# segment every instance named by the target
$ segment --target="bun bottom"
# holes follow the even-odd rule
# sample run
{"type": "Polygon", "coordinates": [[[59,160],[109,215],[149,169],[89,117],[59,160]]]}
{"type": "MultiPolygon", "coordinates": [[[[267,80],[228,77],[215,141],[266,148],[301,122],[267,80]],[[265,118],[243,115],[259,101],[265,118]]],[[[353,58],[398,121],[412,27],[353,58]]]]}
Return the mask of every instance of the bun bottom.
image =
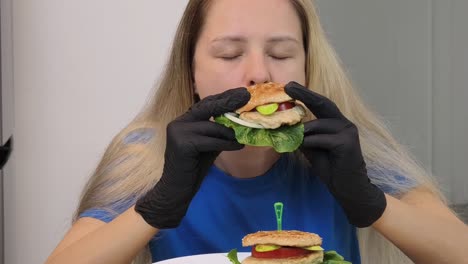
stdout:
{"type": "Polygon", "coordinates": [[[319,264],[323,262],[323,255],[324,257],[323,251],[318,251],[310,254],[304,257],[299,258],[295,258],[273,259],[266,259],[256,258],[251,256],[242,261],[242,264],[319,264]]]}

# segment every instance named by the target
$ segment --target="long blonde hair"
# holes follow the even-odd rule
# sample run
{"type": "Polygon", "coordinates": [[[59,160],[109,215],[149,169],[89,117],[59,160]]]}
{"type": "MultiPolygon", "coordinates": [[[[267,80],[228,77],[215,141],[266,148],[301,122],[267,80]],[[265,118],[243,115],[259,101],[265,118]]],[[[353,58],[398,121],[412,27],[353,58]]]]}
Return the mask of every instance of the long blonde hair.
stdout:
{"type": "MultiPolygon", "coordinates": [[[[167,66],[155,88],[155,94],[138,116],[112,140],[94,173],[85,187],[73,221],[84,211],[91,208],[101,208],[117,214],[114,206],[121,202],[134,201],[149,190],[159,179],[162,169],[165,144],[165,129],[168,123],[186,111],[195,101],[193,82],[192,62],[195,46],[211,1],[207,0],[190,0],[177,29],[167,66]],[[148,128],[154,132],[152,139],[144,144],[125,144],[124,139],[129,133],[148,128]]],[[[432,178],[415,160],[406,149],[394,139],[385,125],[363,102],[354,89],[333,49],[329,43],[321,26],[313,1],[309,0],[291,0],[301,20],[306,56],[306,83],[309,88],[326,96],[336,103],[341,110],[359,129],[363,154],[370,172],[369,176],[375,184],[388,187],[403,195],[408,189],[408,184],[394,175],[403,175],[410,181],[427,188],[443,199],[432,178]]],[[[362,263],[411,263],[408,258],[393,245],[371,228],[358,229],[362,263]]],[[[133,262],[135,263],[151,263],[149,251],[146,247],[133,262]]]]}

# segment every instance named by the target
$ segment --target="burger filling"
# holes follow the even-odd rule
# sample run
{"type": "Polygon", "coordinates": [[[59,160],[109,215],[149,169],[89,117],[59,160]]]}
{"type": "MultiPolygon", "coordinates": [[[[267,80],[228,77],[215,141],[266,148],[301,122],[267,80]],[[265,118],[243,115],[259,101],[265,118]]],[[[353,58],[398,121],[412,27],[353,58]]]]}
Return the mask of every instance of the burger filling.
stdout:
{"type": "Polygon", "coordinates": [[[269,259],[293,258],[303,257],[313,253],[317,251],[324,251],[320,246],[300,247],[293,247],[273,245],[257,245],[252,248],[252,257],[258,258],[269,259]]]}
{"type": "Polygon", "coordinates": [[[302,106],[297,105],[289,109],[275,111],[275,112],[271,114],[265,115],[257,111],[252,111],[241,113],[239,117],[241,119],[248,122],[258,124],[268,129],[275,129],[283,125],[293,125],[299,123],[305,115],[305,112],[302,106]]]}

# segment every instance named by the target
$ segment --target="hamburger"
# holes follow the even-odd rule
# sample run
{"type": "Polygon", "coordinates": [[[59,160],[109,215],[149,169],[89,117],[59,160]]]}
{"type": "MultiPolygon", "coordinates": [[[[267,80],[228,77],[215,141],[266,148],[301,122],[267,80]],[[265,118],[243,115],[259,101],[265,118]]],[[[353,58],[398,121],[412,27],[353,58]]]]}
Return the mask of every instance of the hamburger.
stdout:
{"type": "Polygon", "coordinates": [[[260,264],[264,263],[279,264],[316,264],[323,263],[324,254],[323,249],[321,246],[322,242],[321,237],[313,233],[291,230],[287,231],[260,231],[255,233],[249,234],[242,239],[242,246],[251,246],[252,255],[246,258],[241,264],[260,264]]]}
{"type": "Polygon", "coordinates": [[[284,85],[276,83],[270,82],[246,87],[251,96],[247,104],[233,112],[226,113],[222,116],[216,117],[215,121],[228,127],[234,129],[237,141],[242,144],[254,146],[272,146],[278,153],[287,152],[291,152],[297,149],[301,145],[303,138],[304,128],[302,121],[306,113],[302,103],[291,98],[284,90],[284,85]]]}
{"type": "Polygon", "coordinates": [[[242,240],[242,246],[246,247],[251,246],[251,255],[246,258],[240,263],[237,256],[237,249],[231,250],[227,255],[228,259],[234,264],[353,264],[347,261],[334,250],[325,251],[322,247],[322,238],[316,234],[307,232],[292,230],[286,230],[284,231],[261,231],[246,235],[242,240]]]}

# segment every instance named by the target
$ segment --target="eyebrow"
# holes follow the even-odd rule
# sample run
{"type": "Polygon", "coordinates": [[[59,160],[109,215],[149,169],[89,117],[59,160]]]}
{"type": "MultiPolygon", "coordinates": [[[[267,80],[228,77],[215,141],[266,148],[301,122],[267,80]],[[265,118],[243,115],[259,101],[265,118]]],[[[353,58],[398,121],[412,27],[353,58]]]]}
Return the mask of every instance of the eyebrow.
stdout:
{"type": "Polygon", "coordinates": [[[247,42],[247,39],[245,37],[237,36],[221,36],[216,38],[211,41],[212,43],[219,42],[247,42]]]}
{"type": "Polygon", "coordinates": [[[297,43],[295,44],[300,44],[300,43],[296,38],[289,36],[277,36],[275,37],[269,38],[267,42],[269,43],[286,42],[287,42],[291,41],[297,43]]]}
{"type": "MultiPolygon", "coordinates": [[[[239,42],[243,43],[247,42],[247,38],[240,36],[222,36],[216,38],[211,41],[212,43],[219,42],[239,42]]],[[[293,37],[289,36],[275,36],[270,38],[266,41],[269,43],[286,42],[295,42],[296,44],[300,44],[299,40],[293,37]]]]}

